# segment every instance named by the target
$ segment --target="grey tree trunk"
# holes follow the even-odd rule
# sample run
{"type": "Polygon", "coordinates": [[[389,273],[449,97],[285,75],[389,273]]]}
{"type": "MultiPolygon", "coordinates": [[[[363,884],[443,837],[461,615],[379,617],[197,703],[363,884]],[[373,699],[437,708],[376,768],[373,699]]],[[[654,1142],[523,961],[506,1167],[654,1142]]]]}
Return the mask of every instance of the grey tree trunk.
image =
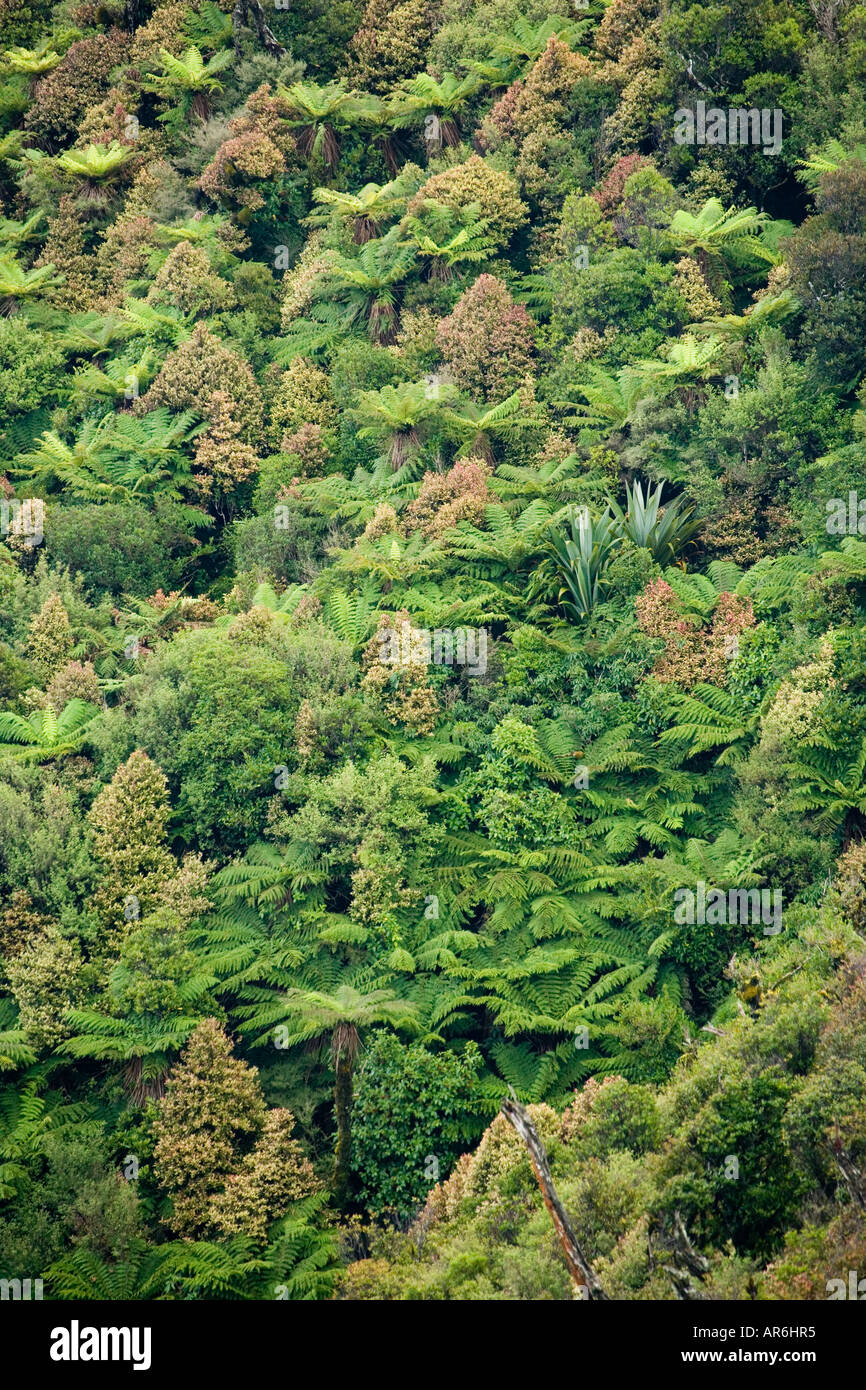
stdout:
{"type": "Polygon", "coordinates": [[[683,1301],[697,1301],[707,1298],[702,1282],[709,1270],[709,1261],[693,1246],[679,1211],[674,1211],[672,1219],[655,1222],[649,1230],[648,1251],[651,1265],[658,1265],[668,1276],[673,1286],[677,1299],[683,1301]]]}
{"type": "Polygon", "coordinates": [[[278,41],[266,21],[263,7],[259,0],[237,0],[232,13],[232,24],[236,43],[241,29],[244,24],[255,31],[260,42],[268,53],[278,57],[287,51],[278,41]]]}

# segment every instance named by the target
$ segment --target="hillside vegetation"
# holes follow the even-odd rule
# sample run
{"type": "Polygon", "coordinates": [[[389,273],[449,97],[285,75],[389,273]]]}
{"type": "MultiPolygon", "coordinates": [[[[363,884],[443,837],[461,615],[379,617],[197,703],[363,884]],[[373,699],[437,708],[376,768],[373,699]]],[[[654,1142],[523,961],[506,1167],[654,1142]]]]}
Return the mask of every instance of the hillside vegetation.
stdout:
{"type": "Polygon", "coordinates": [[[0,0],[0,1278],[44,1278],[47,1298],[570,1300],[569,1274],[522,1142],[499,1108],[509,1094],[530,1110],[574,1229],[610,1299],[819,1299],[866,1260],[866,6],[846,0],[235,0],[0,0]]]}

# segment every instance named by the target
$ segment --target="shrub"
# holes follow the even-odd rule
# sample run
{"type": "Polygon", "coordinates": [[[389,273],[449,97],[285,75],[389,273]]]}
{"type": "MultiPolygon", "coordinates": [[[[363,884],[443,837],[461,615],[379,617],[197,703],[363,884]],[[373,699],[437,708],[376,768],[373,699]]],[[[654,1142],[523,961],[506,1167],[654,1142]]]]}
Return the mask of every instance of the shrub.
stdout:
{"type": "Polygon", "coordinates": [[[292,360],[287,371],[281,376],[271,408],[271,439],[274,446],[290,452],[290,446],[281,442],[285,435],[291,435],[306,425],[317,425],[331,430],[337,423],[337,414],[326,373],[299,355],[292,360]]]}
{"type": "Polygon", "coordinates": [[[427,538],[439,535],[462,520],[467,520],[477,525],[483,521],[485,505],[495,500],[488,487],[490,468],[484,461],[476,458],[461,459],[445,474],[426,472],[418,496],[407,508],[406,517],[408,525],[418,527],[427,538]]]}
{"type": "Polygon", "coordinates": [[[525,226],[529,211],[520,199],[516,183],[510,175],[494,168],[474,153],[468,160],[432,175],[409,202],[407,209],[408,215],[420,215],[426,200],[431,200],[462,211],[474,204],[480,204],[483,216],[489,220],[489,234],[496,238],[499,246],[505,246],[516,231],[525,226]]]}
{"type": "Polygon", "coordinates": [[[57,393],[63,357],[56,344],[43,333],[21,320],[0,318],[0,417],[31,411],[57,393]]]}
{"type": "Polygon", "coordinates": [[[69,658],[74,642],[69,617],[62,600],[57,593],[53,593],[45,601],[30,623],[27,646],[29,657],[40,679],[46,680],[69,658]]]}
{"type": "Polygon", "coordinates": [[[45,542],[47,554],[54,563],[81,574],[88,589],[94,596],[127,593],[146,595],[161,587],[167,589],[177,586],[181,561],[174,557],[187,537],[171,523],[170,515],[159,516],[141,505],[105,503],[51,508],[45,542]]]}
{"type": "Polygon", "coordinates": [[[217,393],[223,393],[231,402],[232,414],[241,427],[241,437],[245,443],[255,444],[262,435],[263,405],[260,391],[249,365],[233,351],[222,344],[204,323],[198,323],[190,337],[170,354],[147,393],[136,401],[136,413],[142,415],[163,404],[175,411],[193,409],[214,423],[224,415],[224,401],[215,399],[217,393]]]}
{"type": "Polygon", "coordinates": [[[362,1198],[374,1213],[390,1212],[406,1219],[422,1206],[432,1184],[445,1179],[469,1141],[478,1134],[483,1106],[477,1085],[482,1059],[476,1044],[470,1042],[462,1053],[432,1052],[420,1044],[404,1045],[391,1033],[379,1033],[370,1043],[357,1070],[353,1124],[354,1165],[361,1182],[362,1198]]]}
{"type": "Polygon", "coordinates": [[[378,93],[383,93],[400,82],[410,78],[424,68],[424,56],[435,27],[435,7],[427,0],[368,0],[358,30],[353,37],[349,47],[353,85],[378,93]]]}
{"type": "Polygon", "coordinates": [[[110,73],[128,54],[129,38],[118,29],[113,29],[109,34],[98,34],[73,43],[58,66],[38,83],[34,100],[23,121],[27,129],[55,146],[67,143],[75,134],[79,123],[87,110],[101,98],[108,89],[110,73]]]}
{"type": "Polygon", "coordinates": [[[504,283],[492,275],[483,274],[462,294],[450,315],[440,321],[436,329],[436,342],[457,385],[478,401],[498,402],[518,387],[530,368],[533,343],[533,322],[523,306],[515,304],[504,283]]]}
{"type": "Polygon", "coordinates": [[[183,240],[174,247],[160,269],[147,294],[147,301],[173,305],[186,314],[193,316],[213,313],[231,307],[235,301],[232,287],[214,271],[204,250],[183,240]]]}
{"type": "Polygon", "coordinates": [[[496,150],[503,146],[514,153],[514,169],[520,188],[547,212],[554,212],[563,195],[590,171],[582,151],[580,134],[572,128],[572,101],[579,95],[586,104],[591,125],[593,106],[602,90],[598,81],[598,68],[584,55],[573,52],[553,35],[525,78],[515,82],[496,103],[482,125],[481,138],[486,149],[496,150]]]}
{"type": "Polygon", "coordinates": [[[601,184],[591,195],[598,203],[603,213],[607,215],[617,210],[622,199],[625,185],[630,176],[642,167],[654,167],[652,160],[639,154],[631,154],[618,158],[601,184]]]}

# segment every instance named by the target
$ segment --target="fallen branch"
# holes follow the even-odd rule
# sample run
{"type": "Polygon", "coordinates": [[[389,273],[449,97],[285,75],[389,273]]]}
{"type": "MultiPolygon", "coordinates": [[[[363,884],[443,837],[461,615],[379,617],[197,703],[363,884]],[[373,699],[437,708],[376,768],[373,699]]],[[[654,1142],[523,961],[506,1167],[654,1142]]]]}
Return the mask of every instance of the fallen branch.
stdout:
{"type": "Polygon", "coordinates": [[[650,1267],[657,1265],[667,1274],[673,1286],[676,1298],[682,1301],[695,1301],[704,1299],[706,1295],[701,1282],[709,1270],[709,1262],[692,1244],[679,1211],[674,1211],[671,1224],[658,1222],[651,1226],[648,1237],[648,1251],[650,1267]]]}
{"type": "Polygon", "coordinates": [[[837,44],[839,39],[838,26],[838,19],[851,4],[853,0],[809,0],[810,7],[814,15],[819,29],[828,42],[837,44]]]}
{"type": "Polygon", "coordinates": [[[853,1161],[849,1152],[845,1149],[839,1136],[837,1127],[837,1134],[832,1146],[834,1159],[850,1196],[861,1208],[866,1208],[866,1193],[864,1186],[862,1174],[853,1161]]]}
{"type": "Polygon", "coordinates": [[[709,88],[702,83],[695,74],[693,70],[693,58],[689,56],[687,60],[684,54],[677,54],[678,57],[685,66],[686,76],[692,81],[704,92],[708,92],[709,88]]]}
{"type": "Polygon", "coordinates": [[[582,1251],[568,1217],[554,1186],[546,1152],[535,1127],[527,1112],[517,1101],[507,1099],[502,1101],[501,1110],[526,1145],[533,1170],[565,1256],[576,1297],[586,1300],[599,1301],[609,1299],[595,1273],[582,1251]]]}

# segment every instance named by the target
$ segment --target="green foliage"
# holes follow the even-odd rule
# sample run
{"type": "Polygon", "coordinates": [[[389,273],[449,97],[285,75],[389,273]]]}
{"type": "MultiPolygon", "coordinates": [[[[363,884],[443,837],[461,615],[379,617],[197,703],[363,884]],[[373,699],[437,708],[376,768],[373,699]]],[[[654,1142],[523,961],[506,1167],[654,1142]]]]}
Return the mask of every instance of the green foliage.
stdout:
{"type": "Polygon", "coordinates": [[[590,616],[599,601],[604,574],[610,562],[614,550],[620,539],[619,529],[611,513],[607,510],[595,524],[592,520],[587,509],[583,508],[572,514],[570,523],[571,537],[555,532],[551,538],[551,546],[561,577],[565,580],[566,588],[560,591],[560,596],[567,592],[571,597],[562,605],[569,616],[576,620],[590,616]]]}
{"type": "Polygon", "coordinates": [[[180,578],[184,554],[191,546],[189,522],[166,506],[153,512],[140,504],[103,502],[56,509],[52,514],[45,546],[52,562],[82,576],[89,592],[97,599],[106,593],[118,598],[123,592],[144,595],[174,588],[180,578]]]}
{"type": "Polygon", "coordinates": [[[7,417],[29,412],[57,395],[62,357],[56,344],[26,323],[12,319],[0,320],[0,406],[7,430],[14,424],[7,417]]]}
{"type": "Polygon", "coordinates": [[[687,504],[683,496],[676,498],[662,509],[660,505],[663,487],[660,483],[652,493],[647,486],[646,497],[639,481],[631,488],[627,488],[627,506],[624,514],[618,507],[614,507],[614,514],[628,537],[636,545],[647,548],[656,562],[664,566],[671,565],[701,528],[700,520],[691,520],[695,508],[687,504]]]}
{"type": "Polygon", "coordinates": [[[470,1042],[463,1054],[432,1053],[418,1044],[402,1045],[393,1034],[377,1035],[365,1051],[358,1071],[353,1133],[354,1161],[366,1206],[373,1212],[393,1212],[402,1218],[413,1215],[433,1183],[445,1177],[458,1156],[477,1135],[480,1100],[476,1086],[482,1059],[477,1047],[470,1042]]]}
{"type": "Polygon", "coordinates": [[[34,712],[29,718],[10,712],[0,713],[0,756],[14,756],[41,761],[58,757],[78,750],[87,735],[88,729],[99,713],[96,707],[75,698],[58,714],[50,707],[34,712]]]}
{"type": "Polygon", "coordinates": [[[113,179],[121,168],[133,157],[133,151],[117,142],[106,146],[88,145],[85,149],[69,151],[57,157],[55,166],[60,170],[83,180],[90,184],[97,184],[113,179]]]}
{"type": "Polygon", "coordinates": [[[862,4],[527,0],[337,0],[60,4],[0,0],[0,1276],[43,1276],[57,1299],[569,1299],[573,1291],[523,1144],[496,1108],[509,1089],[531,1108],[566,1210],[612,1300],[823,1298],[830,1270],[864,1268],[863,948],[866,745],[866,391],[866,18],[862,4]],[[679,113],[701,98],[723,110],[783,112],[782,145],[678,143],[679,113]],[[688,921],[683,893],[783,902],[778,934],[758,914],[688,921]]]}
{"type": "Polygon", "coordinates": [[[276,769],[289,757],[292,718],[300,702],[301,689],[290,682],[291,665],[262,645],[237,643],[215,634],[203,634],[169,652],[168,687],[154,681],[140,711],[140,733],[155,752],[161,765],[180,790],[179,813],[187,835],[223,854],[243,847],[262,828],[276,769]]]}

